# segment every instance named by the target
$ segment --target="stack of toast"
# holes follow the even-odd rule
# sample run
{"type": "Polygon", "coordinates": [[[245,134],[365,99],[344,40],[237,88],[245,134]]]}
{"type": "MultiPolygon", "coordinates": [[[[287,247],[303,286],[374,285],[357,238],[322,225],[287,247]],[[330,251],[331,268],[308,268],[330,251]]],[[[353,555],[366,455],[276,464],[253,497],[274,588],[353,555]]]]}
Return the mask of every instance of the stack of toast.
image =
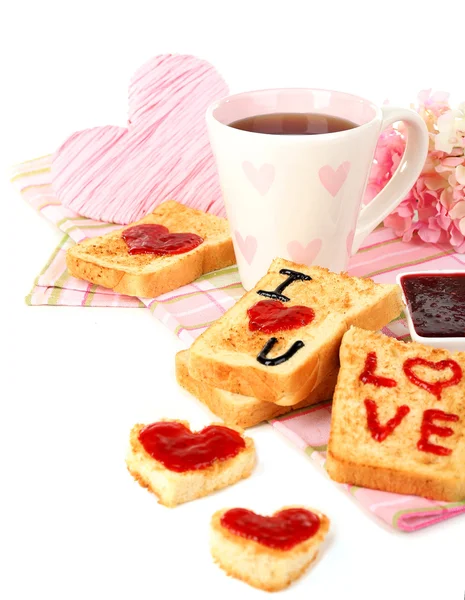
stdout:
{"type": "MultiPolygon", "coordinates": [[[[243,430],[276,416],[334,397],[326,467],[329,476],[339,482],[448,501],[465,500],[465,355],[395,340],[376,332],[402,313],[400,287],[298,264],[275,258],[265,276],[187,349],[176,354],[176,380],[223,421],[193,433],[186,421],[166,420],[132,427],[126,463],[131,474],[142,485],[157,495],[161,503],[171,507],[196,499],[239,482],[252,474],[256,461],[254,441],[243,434],[243,430]]],[[[151,298],[192,281],[202,274],[234,263],[234,254],[227,221],[168,201],[139,222],[104,236],[87,240],[68,250],[67,263],[71,274],[121,293],[151,298]]],[[[284,508],[268,518],[244,508],[221,509],[211,519],[211,553],[215,561],[229,574],[269,592],[286,587],[304,572],[315,558],[329,528],[329,519],[321,512],[299,506],[284,508]]]]}
{"type": "MultiPolygon", "coordinates": [[[[316,266],[308,267],[277,258],[259,283],[196,340],[190,349],[176,354],[177,381],[202,402],[228,426],[244,429],[295,409],[308,406],[334,397],[327,465],[328,474],[337,481],[401,493],[416,494],[442,500],[463,500],[465,491],[463,420],[465,416],[465,354],[399,342],[375,332],[402,313],[401,291],[397,285],[375,284],[372,280],[337,274],[316,266]]],[[[199,275],[234,263],[234,253],[227,221],[168,200],[141,221],[106,235],[86,240],[67,251],[67,265],[73,275],[127,294],[150,298],[196,279],[199,275]]]]}
{"type": "Polygon", "coordinates": [[[323,268],[300,265],[281,259],[275,259],[265,277],[221,318],[208,328],[193,344],[190,349],[176,355],[176,371],[178,382],[201,401],[227,424],[247,428],[296,408],[306,407],[332,397],[337,379],[339,367],[339,348],[344,334],[352,325],[374,330],[380,329],[401,313],[400,291],[396,285],[376,284],[371,280],[333,273],[323,268]]]}

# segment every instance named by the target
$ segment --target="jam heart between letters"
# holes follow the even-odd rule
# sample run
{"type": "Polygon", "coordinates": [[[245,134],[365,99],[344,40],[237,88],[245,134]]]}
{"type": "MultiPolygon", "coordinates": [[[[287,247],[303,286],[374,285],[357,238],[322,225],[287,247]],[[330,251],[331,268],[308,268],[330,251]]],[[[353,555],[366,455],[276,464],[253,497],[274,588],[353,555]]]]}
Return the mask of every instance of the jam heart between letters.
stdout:
{"type": "Polygon", "coordinates": [[[249,319],[249,331],[260,331],[267,334],[271,334],[280,331],[290,330],[300,328],[312,322],[315,316],[313,309],[305,306],[288,306],[277,300],[263,300],[250,307],[247,312],[249,319]]]}
{"type": "Polygon", "coordinates": [[[241,537],[252,540],[268,547],[283,550],[288,550],[300,543],[314,536],[320,528],[320,518],[314,512],[301,508],[292,508],[283,510],[276,513],[272,517],[259,515],[252,511],[241,508],[227,510],[222,516],[221,525],[233,533],[241,537]]]}
{"type": "Polygon", "coordinates": [[[203,243],[204,240],[198,235],[191,233],[170,233],[166,226],[155,224],[143,224],[128,228],[123,231],[122,236],[128,247],[129,254],[133,255],[138,254],[172,255],[188,252],[203,243]]]}
{"type": "Polygon", "coordinates": [[[160,462],[170,471],[182,472],[207,468],[217,461],[221,461],[236,456],[245,446],[245,441],[237,431],[224,426],[209,426],[198,432],[193,432],[183,424],[178,422],[163,421],[148,425],[142,429],[139,435],[139,440],[145,450],[151,457],[160,462]]]}
{"type": "Polygon", "coordinates": [[[427,391],[435,396],[439,401],[441,398],[442,390],[447,387],[456,385],[461,381],[463,373],[461,367],[456,361],[449,359],[436,362],[429,361],[418,357],[408,359],[404,362],[403,369],[405,374],[410,381],[415,385],[427,391]],[[424,366],[432,369],[436,371],[442,371],[448,369],[452,369],[452,377],[446,380],[434,382],[429,382],[418,377],[412,369],[416,366],[424,366]]]}

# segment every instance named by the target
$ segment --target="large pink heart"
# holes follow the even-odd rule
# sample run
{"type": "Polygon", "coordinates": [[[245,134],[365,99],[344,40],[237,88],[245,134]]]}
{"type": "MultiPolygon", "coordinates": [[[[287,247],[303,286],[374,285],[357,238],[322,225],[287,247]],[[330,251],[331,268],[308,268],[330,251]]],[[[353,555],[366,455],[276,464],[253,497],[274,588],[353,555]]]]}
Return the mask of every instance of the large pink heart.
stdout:
{"type": "Polygon", "coordinates": [[[303,246],[300,242],[295,240],[288,243],[287,248],[292,261],[299,264],[312,265],[320,250],[322,245],[322,239],[314,239],[305,246],[303,246]]]}
{"type": "Polygon", "coordinates": [[[56,152],[52,166],[52,182],[55,193],[61,202],[79,214],[95,219],[123,224],[134,222],[152,211],[161,202],[171,198],[189,206],[224,216],[224,209],[214,161],[210,147],[205,122],[205,110],[212,102],[228,94],[228,87],[215,69],[208,63],[189,55],[161,55],[150,60],[134,74],[129,87],[129,115],[128,128],[112,126],[98,127],[74,133],[56,152]]]}
{"type": "Polygon", "coordinates": [[[319,170],[319,177],[321,182],[327,191],[334,197],[337,195],[346,180],[350,170],[351,165],[349,161],[345,161],[335,170],[330,165],[326,165],[319,170]]]}

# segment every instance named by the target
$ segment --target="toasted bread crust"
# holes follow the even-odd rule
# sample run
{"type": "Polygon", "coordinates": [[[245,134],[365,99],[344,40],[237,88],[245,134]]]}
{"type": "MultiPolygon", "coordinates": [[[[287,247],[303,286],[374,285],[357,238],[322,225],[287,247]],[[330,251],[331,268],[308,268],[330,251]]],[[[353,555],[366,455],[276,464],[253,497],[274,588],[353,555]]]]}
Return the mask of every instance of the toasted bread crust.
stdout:
{"type": "Polygon", "coordinates": [[[465,500],[465,481],[459,482],[454,479],[434,479],[411,470],[407,471],[399,471],[392,469],[375,467],[363,464],[350,462],[328,450],[325,467],[332,480],[337,482],[394,493],[419,496],[445,502],[457,502],[465,500]]]}
{"type": "MultiPolygon", "coordinates": [[[[315,536],[298,544],[289,550],[285,551],[267,547],[261,544],[234,534],[221,525],[221,517],[229,509],[222,509],[213,515],[211,523],[211,551],[213,559],[228,575],[236,578],[256,588],[271,592],[278,591],[286,588],[301,576],[316,559],[321,544],[324,540],[329,530],[329,519],[319,511],[309,508],[320,517],[320,527],[315,536]]],[[[307,507],[286,506],[279,510],[284,510],[288,508],[305,508],[307,507]]]]}
{"type": "Polygon", "coordinates": [[[85,240],[68,249],[66,257],[67,266],[71,275],[110,289],[118,293],[133,296],[152,298],[176,289],[193,281],[203,274],[234,264],[235,260],[232,242],[226,220],[200,211],[183,206],[174,201],[167,201],[158,206],[154,212],[137,222],[105,235],[85,240]],[[192,251],[167,257],[152,255],[129,255],[125,244],[117,243],[121,236],[121,231],[135,225],[149,223],[166,225],[173,232],[188,231],[199,234],[205,241],[192,251]]]}
{"type": "MultiPolygon", "coordinates": [[[[339,482],[396,493],[416,495],[437,500],[454,502],[465,500],[465,471],[463,467],[465,456],[465,353],[452,353],[415,343],[404,343],[377,333],[369,332],[353,327],[345,335],[340,348],[341,365],[333,401],[330,436],[326,464],[326,469],[331,478],[339,482]],[[441,399],[409,381],[403,370],[404,360],[417,357],[434,362],[452,359],[460,365],[464,375],[457,385],[443,388],[441,399]],[[457,415],[458,421],[451,424],[451,435],[443,437],[431,434],[431,442],[452,450],[449,455],[439,455],[418,449],[424,410],[437,409],[457,415]],[[381,442],[374,440],[368,428],[364,401],[368,398],[376,402],[380,423],[386,423],[396,412],[397,406],[408,405],[409,412],[391,433],[381,442]],[[396,380],[396,387],[379,387],[359,381],[367,352],[377,352],[377,374],[396,380]]],[[[444,371],[436,371],[423,367],[417,367],[417,373],[427,381],[431,381],[450,378],[450,374],[444,371]]],[[[438,421],[439,426],[449,425],[438,421]]]]}
{"type": "Polygon", "coordinates": [[[188,366],[189,350],[184,350],[176,353],[176,376],[179,384],[203,403],[218,417],[222,419],[226,424],[246,429],[262,422],[284,414],[292,410],[306,407],[331,398],[337,381],[337,370],[331,372],[312,392],[310,396],[297,405],[290,407],[284,407],[268,402],[263,402],[252,397],[236,394],[216,388],[192,378],[189,373],[188,366]]]}
{"type": "MultiPolygon", "coordinates": [[[[126,464],[129,472],[138,483],[157,496],[160,504],[170,507],[205,496],[217,490],[224,488],[250,476],[256,463],[256,455],[254,442],[250,437],[244,437],[246,446],[234,457],[221,461],[217,461],[205,469],[180,472],[170,471],[146,452],[139,440],[139,433],[145,425],[137,424],[131,429],[129,448],[126,459],[126,464]]],[[[178,420],[169,420],[181,423],[189,427],[189,422],[178,420]]],[[[240,433],[242,429],[231,427],[240,433]]]]}
{"type": "Polygon", "coordinates": [[[362,324],[365,329],[379,330],[402,312],[400,289],[397,285],[376,284],[372,281],[350,277],[345,274],[337,275],[319,267],[308,267],[278,259],[273,262],[268,273],[261,281],[221,318],[210,326],[192,345],[189,360],[189,373],[194,379],[224,390],[284,406],[291,406],[302,402],[326,377],[328,373],[339,368],[339,345],[344,334],[352,324],[362,324]],[[307,336],[310,345],[304,347],[290,360],[278,366],[268,367],[261,364],[256,360],[257,354],[271,336],[247,330],[247,309],[262,298],[255,293],[260,289],[273,289],[283,278],[279,273],[282,268],[293,269],[311,275],[317,285],[314,289],[330,293],[332,288],[339,286],[337,298],[316,296],[308,282],[294,282],[287,292],[291,299],[289,306],[296,303],[317,305],[316,310],[319,321],[297,330],[278,334],[281,352],[300,336],[307,336]],[[331,305],[338,301],[338,310],[333,313],[331,305]]]}

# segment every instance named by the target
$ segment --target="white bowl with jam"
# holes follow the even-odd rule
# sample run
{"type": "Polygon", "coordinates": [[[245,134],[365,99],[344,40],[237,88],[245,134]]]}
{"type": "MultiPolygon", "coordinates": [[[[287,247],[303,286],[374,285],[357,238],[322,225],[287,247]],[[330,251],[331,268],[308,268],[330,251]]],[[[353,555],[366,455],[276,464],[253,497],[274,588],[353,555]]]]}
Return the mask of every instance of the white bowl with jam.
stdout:
{"type": "Polygon", "coordinates": [[[412,340],[438,348],[442,348],[452,351],[465,351],[465,271],[451,270],[441,271],[419,271],[399,274],[396,279],[401,288],[405,307],[408,326],[412,340]]]}

